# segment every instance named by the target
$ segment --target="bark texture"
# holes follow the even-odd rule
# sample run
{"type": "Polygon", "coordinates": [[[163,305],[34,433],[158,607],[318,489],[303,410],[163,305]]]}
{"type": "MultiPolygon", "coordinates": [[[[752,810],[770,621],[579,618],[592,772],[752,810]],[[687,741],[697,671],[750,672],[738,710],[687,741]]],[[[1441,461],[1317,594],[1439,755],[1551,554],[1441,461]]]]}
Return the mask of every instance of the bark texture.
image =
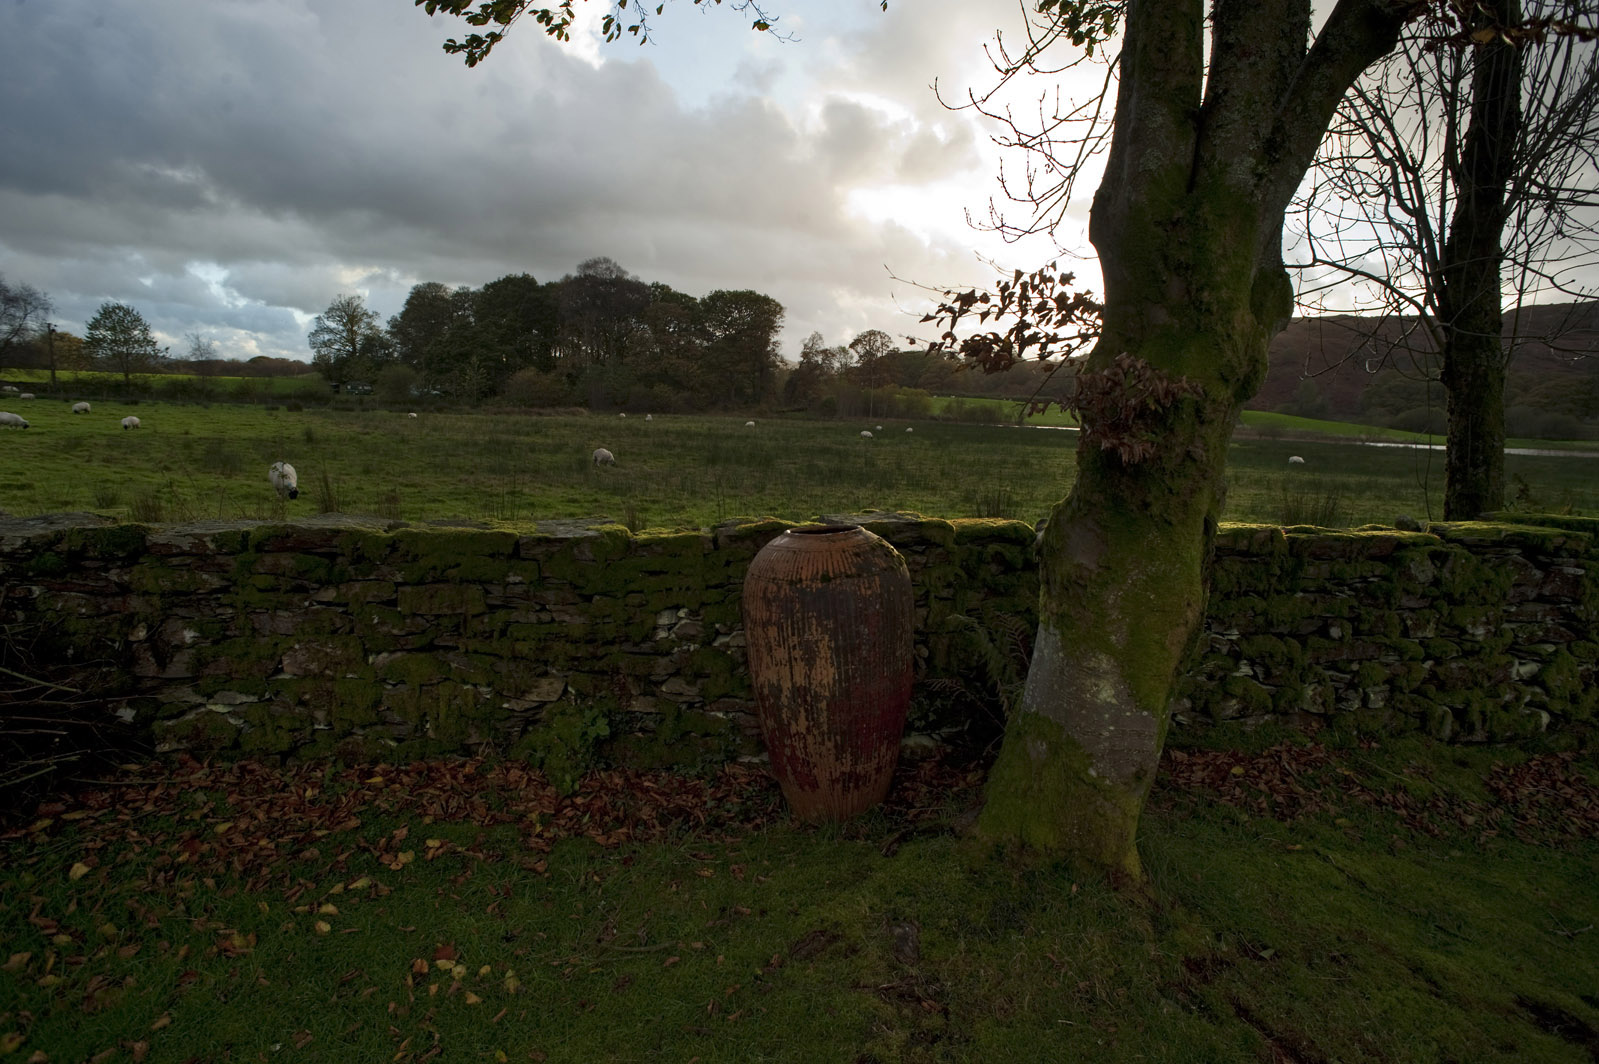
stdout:
{"type": "MultiPolygon", "coordinates": [[[[1472,74],[1472,107],[1454,179],[1457,197],[1448,237],[1442,250],[1439,292],[1440,329],[1443,341],[1441,377],[1448,405],[1448,442],[1444,507],[1446,520],[1469,520],[1504,507],[1504,383],[1507,361],[1502,339],[1502,234],[1508,213],[1506,191],[1518,170],[1517,147],[1520,137],[1521,48],[1502,39],[1476,46],[1472,74]]],[[[1517,0],[1501,0],[1498,12],[1504,25],[1520,23],[1517,0]]],[[[1489,12],[1479,7],[1477,23],[1490,26],[1489,12]]]]}
{"type": "Polygon", "coordinates": [[[1205,65],[1205,6],[1197,0],[1130,0],[1127,10],[1112,146],[1092,210],[1090,233],[1104,270],[1104,336],[1088,360],[1087,375],[1110,373],[1123,353],[1134,360],[1122,383],[1123,413],[1084,410],[1075,487],[1052,513],[1044,538],[1039,630],[1027,683],[992,775],[979,830],[990,837],[1062,852],[1130,879],[1142,876],[1135,842],[1138,819],[1158,764],[1175,674],[1203,616],[1208,560],[1224,493],[1225,454],[1238,410],[1264,380],[1267,344],[1292,311],[1292,290],[1281,260],[1282,217],[1340,99],[1363,68],[1393,47],[1406,10],[1377,0],[1341,0],[1311,47],[1309,0],[1219,0],[1212,6],[1210,64],[1205,65]]]}

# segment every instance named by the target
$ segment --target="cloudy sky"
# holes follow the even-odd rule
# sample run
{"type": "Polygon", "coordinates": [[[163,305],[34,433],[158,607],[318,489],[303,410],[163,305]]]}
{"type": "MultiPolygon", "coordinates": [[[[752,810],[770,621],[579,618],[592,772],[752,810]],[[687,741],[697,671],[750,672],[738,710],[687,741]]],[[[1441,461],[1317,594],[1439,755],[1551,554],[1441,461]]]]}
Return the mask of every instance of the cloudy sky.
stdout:
{"type": "Polygon", "coordinates": [[[58,325],[78,333],[104,300],[132,303],[177,355],[195,330],[217,341],[220,355],[310,357],[305,338],[312,318],[340,294],[359,293],[386,321],[417,281],[478,286],[512,271],[557,280],[590,256],[608,255],[636,275],[699,296],[716,289],[758,289],[787,307],[784,352],[793,358],[811,330],[838,344],[869,328],[911,333],[928,297],[890,274],[934,285],[982,283],[992,275],[979,256],[1030,269],[1051,257],[1049,246],[1011,248],[965,224],[995,193],[996,151],[978,119],[941,108],[930,83],[957,97],[987,82],[983,44],[1020,19],[1015,0],[892,0],[885,14],[874,0],[772,0],[792,43],[750,31],[747,17],[678,0],[654,21],[655,43],[603,45],[589,32],[562,46],[520,26],[486,63],[470,70],[439,46],[468,27],[395,0],[0,0],[0,274],[49,293],[58,325]]]}

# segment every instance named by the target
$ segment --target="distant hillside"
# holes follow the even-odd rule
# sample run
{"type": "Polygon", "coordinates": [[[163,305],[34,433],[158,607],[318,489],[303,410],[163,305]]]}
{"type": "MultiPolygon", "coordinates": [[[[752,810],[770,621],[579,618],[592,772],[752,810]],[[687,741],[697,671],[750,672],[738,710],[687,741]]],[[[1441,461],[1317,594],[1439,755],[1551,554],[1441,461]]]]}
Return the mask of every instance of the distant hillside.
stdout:
{"type": "MultiPolygon", "coordinates": [[[[1437,375],[1428,339],[1411,318],[1379,320],[1352,314],[1295,320],[1272,343],[1267,380],[1249,408],[1441,433],[1444,424],[1442,387],[1423,378],[1437,375]]],[[[1519,336],[1507,380],[1507,426],[1512,436],[1575,439],[1599,438],[1599,303],[1528,306],[1517,317],[1507,316],[1507,341],[1513,327],[1519,336]]]]}

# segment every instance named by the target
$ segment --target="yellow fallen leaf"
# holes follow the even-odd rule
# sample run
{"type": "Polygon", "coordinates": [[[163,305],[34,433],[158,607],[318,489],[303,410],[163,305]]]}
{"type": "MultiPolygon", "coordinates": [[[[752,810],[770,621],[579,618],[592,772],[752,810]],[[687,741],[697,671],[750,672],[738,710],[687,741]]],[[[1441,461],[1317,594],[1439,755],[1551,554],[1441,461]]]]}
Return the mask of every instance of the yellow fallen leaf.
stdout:
{"type": "Polygon", "coordinates": [[[30,832],[39,832],[50,826],[55,820],[50,817],[46,817],[35,821],[26,829],[30,832]]]}
{"type": "Polygon", "coordinates": [[[64,933],[58,933],[51,937],[52,944],[63,947],[72,945],[74,941],[71,935],[64,933]]]}
{"type": "Polygon", "coordinates": [[[48,974],[37,980],[37,985],[43,988],[53,987],[62,981],[61,977],[53,974],[48,974]]]}
{"type": "Polygon", "coordinates": [[[462,964],[455,964],[450,971],[453,979],[460,980],[466,976],[466,967],[462,964]]]}
{"type": "Polygon", "coordinates": [[[348,884],[347,890],[363,890],[369,887],[372,882],[370,878],[366,876],[362,876],[348,884]]]}
{"type": "Polygon", "coordinates": [[[1245,774],[1245,768],[1241,765],[1234,765],[1230,771],[1230,774],[1234,776],[1241,776],[1245,774]]]}
{"type": "Polygon", "coordinates": [[[97,929],[99,934],[108,940],[116,938],[121,933],[114,923],[107,922],[103,924],[97,929]]]}
{"type": "Polygon", "coordinates": [[[329,890],[329,894],[337,895],[343,892],[346,888],[344,884],[340,883],[335,883],[329,890]]]}
{"type": "Polygon", "coordinates": [[[79,880],[91,870],[92,867],[80,861],[73,864],[69,871],[69,880],[74,881],[79,880]]]}
{"type": "Polygon", "coordinates": [[[0,1037],[0,1054],[9,1054],[14,1052],[22,1045],[26,1036],[17,1032],[8,1032],[0,1037]]]}
{"type": "Polygon", "coordinates": [[[401,865],[406,865],[413,862],[415,858],[415,852],[410,850],[401,852],[397,856],[397,862],[401,865]]]}
{"type": "Polygon", "coordinates": [[[469,1005],[476,1005],[481,1003],[482,999],[470,991],[467,991],[464,996],[465,1003],[469,1005]]]}
{"type": "Polygon", "coordinates": [[[503,1050],[495,1050],[495,1059],[498,1064],[506,1064],[509,1058],[503,1050]]]}
{"type": "Polygon", "coordinates": [[[172,1021],[170,1013],[165,1013],[152,1022],[150,1028],[152,1031],[161,1029],[170,1025],[172,1021]]]}
{"type": "Polygon", "coordinates": [[[331,903],[323,903],[318,909],[318,913],[324,915],[338,915],[339,913],[337,906],[331,903]]]}
{"type": "Polygon", "coordinates": [[[430,838],[425,840],[425,844],[428,848],[433,849],[442,847],[445,841],[441,838],[430,838]]]}
{"type": "Polygon", "coordinates": [[[328,934],[331,930],[331,925],[325,921],[320,920],[315,922],[314,927],[317,932],[321,934],[328,934]]]}
{"type": "Polygon", "coordinates": [[[492,970],[490,965],[483,965],[478,972],[478,977],[481,978],[489,974],[492,970]]]}
{"type": "Polygon", "coordinates": [[[26,1064],[49,1064],[50,1059],[47,1053],[42,1050],[35,1050],[28,1058],[26,1064]]]}
{"type": "Polygon", "coordinates": [[[0,969],[9,972],[15,972],[24,968],[32,955],[31,951],[11,954],[9,960],[0,969]]]}
{"type": "Polygon", "coordinates": [[[226,821],[216,825],[213,830],[215,834],[223,834],[233,827],[234,822],[230,821],[226,821]]]}
{"type": "Polygon", "coordinates": [[[456,963],[450,959],[436,959],[435,966],[441,970],[452,970],[456,963]]]}
{"type": "Polygon", "coordinates": [[[76,821],[93,815],[90,810],[79,810],[74,810],[63,813],[60,818],[64,821],[76,821]]]}
{"type": "Polygon", "coordinates": [[[508,972],[503,981],[504,988],[508,994],[516,994],[522,985],[514,974],[508,972]]]}

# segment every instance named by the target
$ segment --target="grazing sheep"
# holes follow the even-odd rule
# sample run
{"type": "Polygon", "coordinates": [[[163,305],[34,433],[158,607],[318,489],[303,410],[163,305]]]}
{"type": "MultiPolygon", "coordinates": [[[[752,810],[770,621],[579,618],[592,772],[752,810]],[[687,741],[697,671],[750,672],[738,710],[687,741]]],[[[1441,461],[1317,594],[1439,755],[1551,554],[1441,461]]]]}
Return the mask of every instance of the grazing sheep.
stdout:
{"type": "Polygon", "coordinates": [[[912,427],[907,427],[905,431],[907,432],[905,433],[910,433],[914,432],[912,427]]]}
{"type": "Polygon", "coordinates": [[[1301,465],[1305,464],[1304,458],[1296,455],[1297,456],[1290,456],[1287,461],[1291,466],[1296,464],[1301,465]]]}
{"type": "Polygon", "coordinates": [[[745,427],[756,427],[756,422],[752,420],[745,422],[745,427]]]}
{"type": "Polygon", "coordinates": [[[624,420],[627,416],[625,412],[621,412],[618,416],[624,420]]]}
{"type": "Polygon", "coordinates": [[[415,412],[411,412],[407,414],[409,418],[415,419],[419,416],[415,412]]]}
{"type": "Polygon", "coordinates": [[[876,425],[875,427],[876,431],[881,431],[883,430],[883,426],[881,425],[876,425]]]}
{"type": "Polygon", "coordinates": [[[597,449],[593,452],[592,461],[595,466],[606,465],[615,465],[615,456],[607,449],[602,447],[597,449]]]}
{"type": "Polygon", "coordinates": [[[29,427],[29,422],[16,413],[0,411],[0,426],[7,427],[15,427],[25,429],[29,427]]]}
{"type": "Polygon", "coordinates": [[[297,473],[293,466],[280,460],[269,466],[268,478],[280,498],[293,499],[298,498],[297,473]]]}
{"type": "Polygon", "coordinates": [[[20,390],[15,386],[9,385],[0,386],[0,391],[9,394],[16,394],[20,390]]]}
{"type": "Polygon", "coordinates": [[[124,430],[135,429],[140,427],[141,422],[138,417],[130,415],[121,419],[121,425],[124,430]]]}
{"type": "Polygon", "coordinates": [[[860,436],[864,439],[870,439],[874,438],[873,433],[869,430],[861,430],[860,436]]]}
{"type": "Polygon", "coordinates": [[[91,409],[90,403],[83,401],[72,404],[71,413],[76,414],[85,413],[89,413],[91,409]]]}
{"type": "Polygon", "coordinates": [[[31,400],[35,398],[34,393],[20,393],[19,398],[23,400],[31,400]]]}
{"type": "Polygon", "coordinates": [[[646,414],[645,421],[652,421],[653,417],[652,414],[646,414]]]}

